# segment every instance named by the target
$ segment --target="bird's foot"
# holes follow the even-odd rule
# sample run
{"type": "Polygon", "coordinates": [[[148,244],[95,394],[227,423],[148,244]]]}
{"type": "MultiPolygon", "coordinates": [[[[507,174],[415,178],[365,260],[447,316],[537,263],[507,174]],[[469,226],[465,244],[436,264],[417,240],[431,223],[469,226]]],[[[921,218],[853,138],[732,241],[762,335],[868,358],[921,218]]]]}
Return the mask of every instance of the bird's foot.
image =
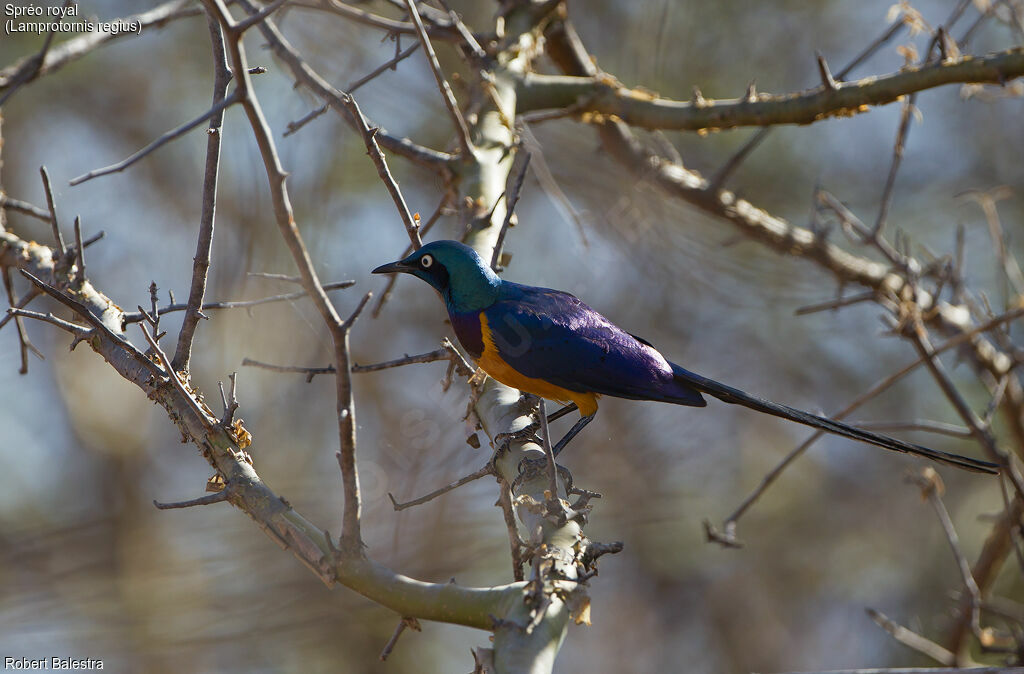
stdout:
{"type": "Polygon", "coordinates": [[[537,434],[539,427],[539,423],[533,422],[519,430],[505,433],[500,433],[494,436],[493,441],[494,448],[503,449],[515,442],[534,442],[541,445],[542,440],[537,434]]]}

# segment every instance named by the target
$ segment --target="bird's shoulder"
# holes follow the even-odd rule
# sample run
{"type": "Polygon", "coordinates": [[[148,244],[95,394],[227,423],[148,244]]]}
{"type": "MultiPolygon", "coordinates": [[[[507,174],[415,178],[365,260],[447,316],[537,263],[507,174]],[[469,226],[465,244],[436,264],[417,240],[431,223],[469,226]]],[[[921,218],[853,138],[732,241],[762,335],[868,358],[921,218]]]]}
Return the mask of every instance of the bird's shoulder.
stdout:
{"type": "Polygon", "coordinates": [[[555,359],[570,355],[576,360],[586,355],[598,358],[614,353],[621,354],[643,352],[650,344],[626,332],[571,293],[547,288],[509,283],[496,302],[485,311],[489,333],[495,336],[499,345],[529,344],[532,348],[523,356],[533,358],[541,352],[548,353],[555,359]]]}
{"type": "Polygon", "coordinates": [[[587,326],[606,329],[616,327],[609,320],[571,293],[549,288],[505,282],[496,301],[493,306],[495,314],[512,315],[526,319],[532,318],[549,325],[557,325],[577,329],[587,326]]]}

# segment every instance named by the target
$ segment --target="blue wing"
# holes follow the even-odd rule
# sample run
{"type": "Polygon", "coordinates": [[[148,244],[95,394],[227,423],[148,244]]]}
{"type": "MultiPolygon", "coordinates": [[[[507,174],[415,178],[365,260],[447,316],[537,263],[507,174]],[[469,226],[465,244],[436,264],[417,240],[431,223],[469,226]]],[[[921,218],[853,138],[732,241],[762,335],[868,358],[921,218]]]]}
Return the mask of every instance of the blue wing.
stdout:
{"type": "Polygon", "coordinates": [[[625,332],[571,294],[553,290],[504,282],[501,298],[484,311],[496,350],[506,363],[525,376],[544,380],[569,390],[633,399],[655,400],[693,406],[707,405],[700,393],[675,377],[671,364],[651,345],[625,332]]]}

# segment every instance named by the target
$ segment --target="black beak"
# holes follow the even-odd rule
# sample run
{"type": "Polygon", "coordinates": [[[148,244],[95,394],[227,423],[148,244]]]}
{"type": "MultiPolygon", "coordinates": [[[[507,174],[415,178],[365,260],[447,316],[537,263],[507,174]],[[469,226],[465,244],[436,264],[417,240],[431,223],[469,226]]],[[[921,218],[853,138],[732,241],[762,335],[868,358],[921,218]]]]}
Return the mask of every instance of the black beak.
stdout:
{"type": "Polygon", "coordinates": [[[403,260],[398,261],[382,265],[372,270],[372,273],[377,274],[408,272],[412,269],[412,266],[403,260]]]}

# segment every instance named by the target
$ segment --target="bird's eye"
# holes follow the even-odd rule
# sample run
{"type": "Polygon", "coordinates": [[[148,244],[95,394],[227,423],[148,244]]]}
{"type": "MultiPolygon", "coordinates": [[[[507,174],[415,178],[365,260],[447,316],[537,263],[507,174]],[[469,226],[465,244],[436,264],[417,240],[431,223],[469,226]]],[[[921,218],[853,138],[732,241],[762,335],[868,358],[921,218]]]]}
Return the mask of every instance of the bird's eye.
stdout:
{"type": "Polygon", "coordinates": [[[431,267],[434,261],[433,257],[429,253],[420,258],[420,263],[422,267],[426,269],[431,267]]]}

